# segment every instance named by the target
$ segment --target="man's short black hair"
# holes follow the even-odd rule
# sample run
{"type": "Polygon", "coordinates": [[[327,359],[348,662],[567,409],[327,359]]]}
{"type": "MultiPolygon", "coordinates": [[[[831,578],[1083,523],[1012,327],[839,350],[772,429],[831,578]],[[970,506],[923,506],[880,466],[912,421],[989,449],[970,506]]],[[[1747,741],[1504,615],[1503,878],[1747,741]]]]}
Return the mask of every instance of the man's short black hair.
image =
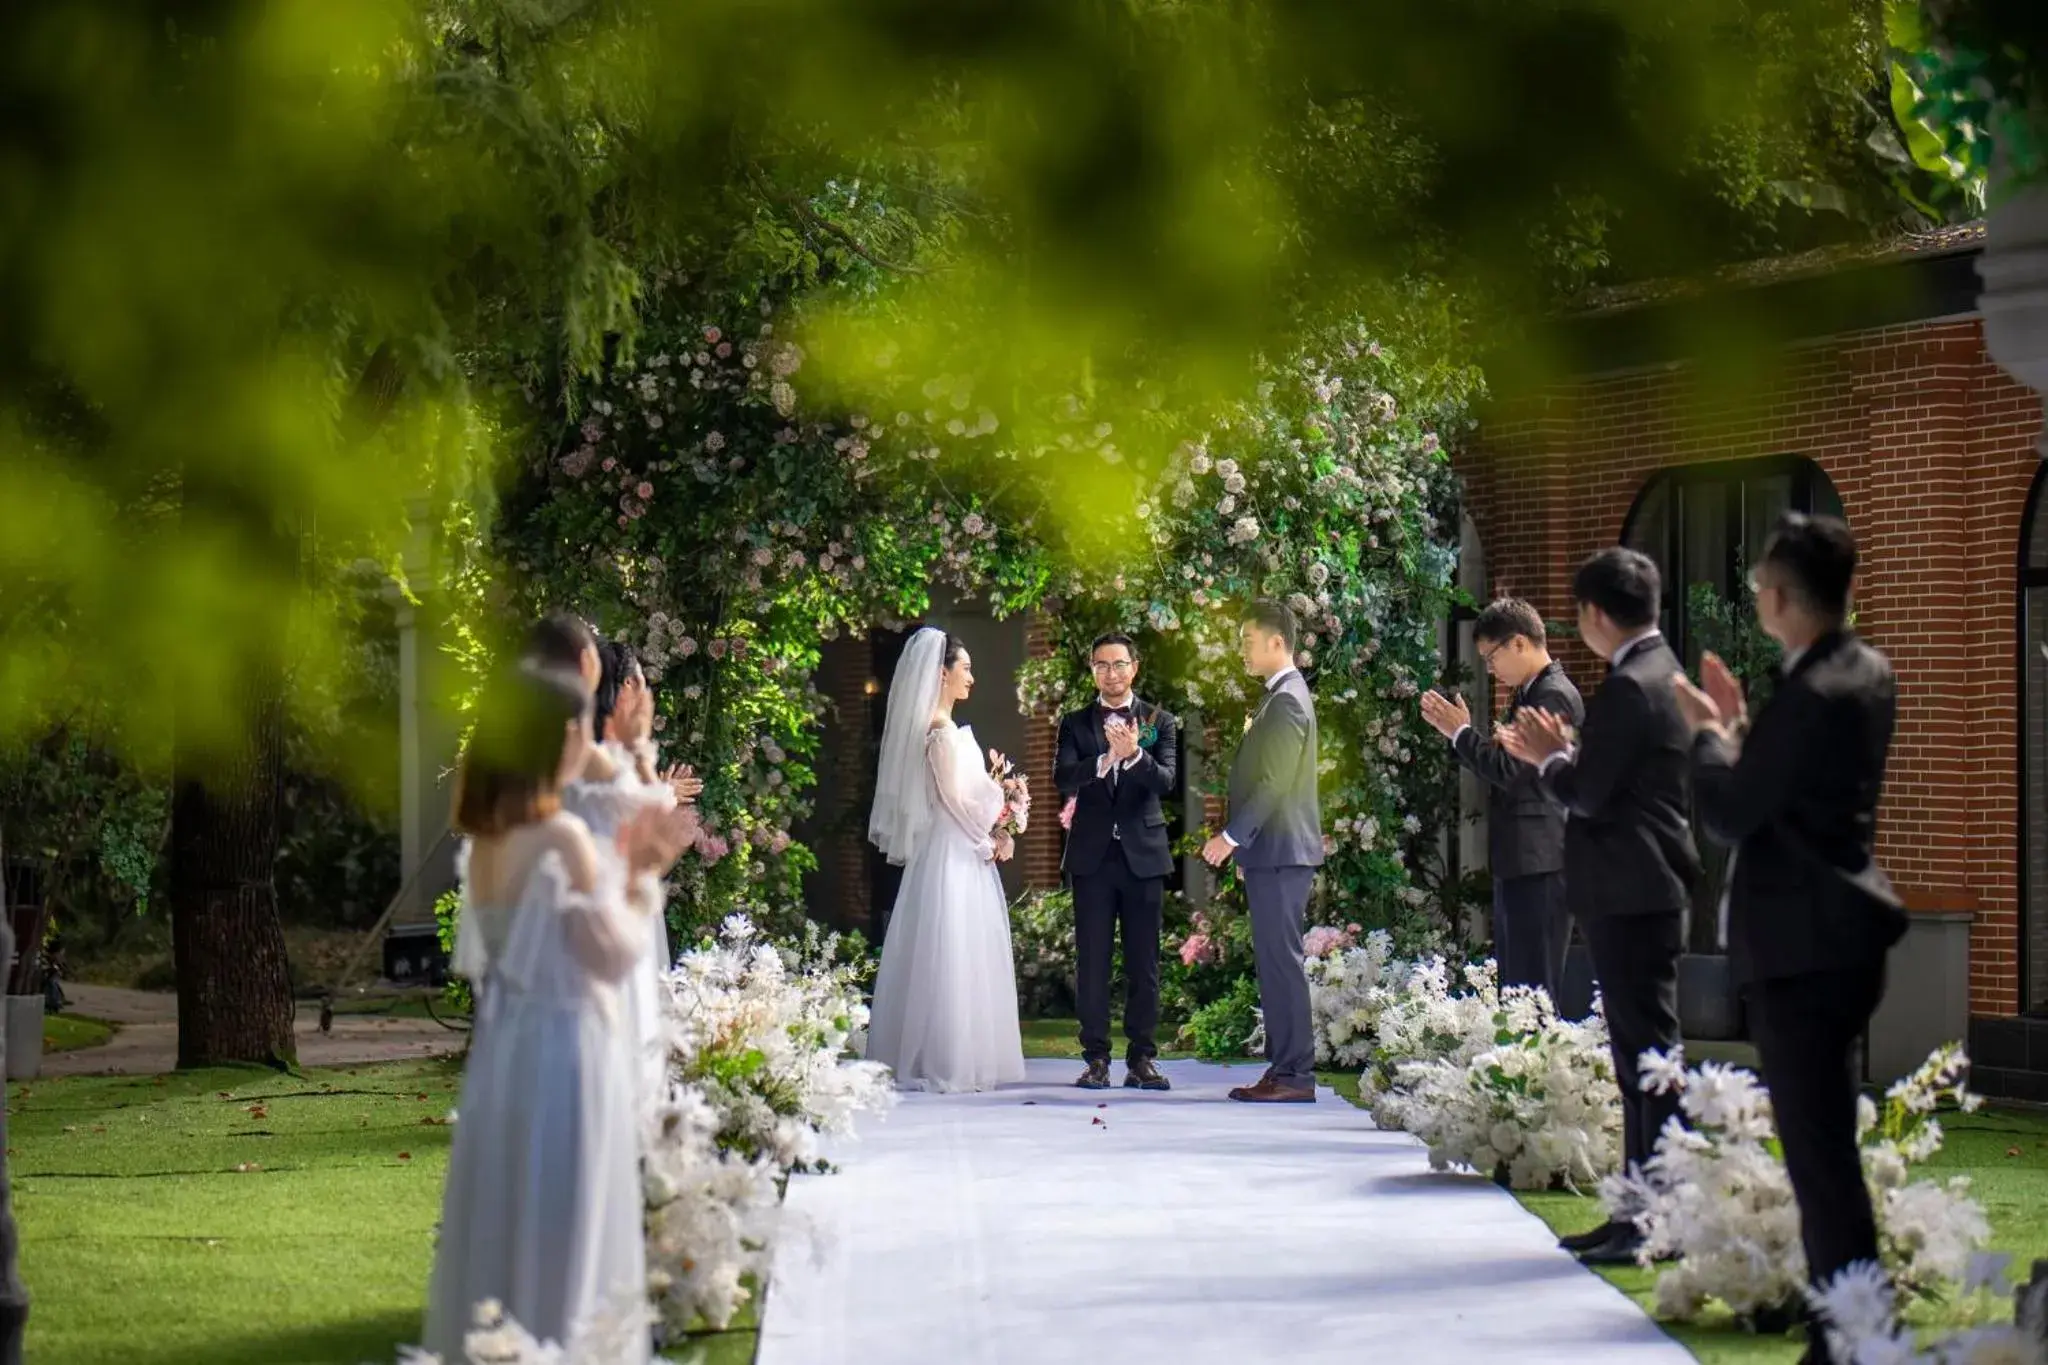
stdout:
{"type": "Polygon", "coordinates": [[[1846,616],[1858,558],[1856,543],[1846,523],[1839,518],[1788,512],[1781,517],[1765,546],[1757,567],[1769,570],[1774,583],[1811,612],[1836,620],[1846,616]]]}
{"type": "Polygon", "coordinates": [[[1269,633],[1280,635],[1290,654],[1296,651],[1299,634],[1299,624],[1293,611],[1286,603],[1270,599],[1263,599],[1250,603],[1241,615],[1241,624],[1254,624],[1269,633]]]}
{"type": "Polygon", "coordinates": [[[1497,599],[1480,612],[1475,621],[1473,631],[1475,642],[1504,644],[1518,635],[1539,648],[1546,647],[1546,632],[1541,616],[1532,605],[1522,599],[1509,597],[1497,599]]]}
{"type": "Polygon", "coordinates": [[[555,611],[541,618],[528,631],[522,654],[523,660],[547,668],[580,675],[584,652],[596,648],[596,640],[591,630],[581,619],[565,611],[555,611]]]}
{"type": "Polygon", "coordinates": [[[1135,662],[1140,657],[1135,642],[1131,636],[1121,631],[1109,631],[1096,637],[1089,648],[1091,661],[1096,652],[1106,646],[1121,646],[1125,648],[1130,659],[1135,662]]]}
{"type": "Polygon", "coordinates": [[[1661,603],[1661,577],[1655,561],[1639,551],[1616,546],[1599,551],[1587,559],[1575,573],[1572,589],[1575,602],[1596,607],[1618,626],[1627,630],[1637,630],[1653,625],[1658,619],[1661,603]]]}

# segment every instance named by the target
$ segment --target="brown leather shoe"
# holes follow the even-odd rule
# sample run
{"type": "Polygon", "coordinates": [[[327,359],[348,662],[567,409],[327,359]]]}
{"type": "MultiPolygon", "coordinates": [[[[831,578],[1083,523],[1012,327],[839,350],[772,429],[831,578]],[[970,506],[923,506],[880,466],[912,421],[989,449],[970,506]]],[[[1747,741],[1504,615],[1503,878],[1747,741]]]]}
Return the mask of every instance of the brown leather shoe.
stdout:
{"type": "Polygon", "coordinates": [[[1228,1097],[1235,1101],[1253,1103],[1314,1103],[1316,1098],[1313,1087],[1294,1086],[1277,1083],[1267,1077],[1254,1085],[1232,1089],[1228,1097]]]}
{"type": "Polygon", "coordinates": [[[1110,1088],[1110,1079],[1109,1064],[1106,1058],[1092,1058],[1087,1061],[1087,1069],[1075,1082],[1076,1087],[1092,1090],[1100,1090],[1110,1088]]]}
{"type": "Polygon", "coordinates": [[[1127,1064],[1127,1072],[1124,1084],[1127,1088],[1138,1088],[1151,1091],[1169,1091],[1171,1087],[1170,1081],[1159,1071],[1152,1058],[1140,1058],[1127,1064]]]}

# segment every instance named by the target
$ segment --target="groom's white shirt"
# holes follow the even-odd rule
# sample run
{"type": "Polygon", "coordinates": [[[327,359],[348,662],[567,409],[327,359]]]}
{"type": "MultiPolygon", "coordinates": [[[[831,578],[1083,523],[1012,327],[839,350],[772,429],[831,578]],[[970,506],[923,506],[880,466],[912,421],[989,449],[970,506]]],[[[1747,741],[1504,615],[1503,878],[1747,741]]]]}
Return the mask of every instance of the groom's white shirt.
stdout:
{"type": "MultiPolygon", "coordinates": [[[[1264,687],[1264,695],[1270,695],[1288,675],[1299,673],[1298,669],[1292,665],[1287,665],[1266,680],[1264,687]]],[[[1231,837],[1226,829],[1218,833],[1231,848],[1238,847],[1237,841],[1231,837]]]]}

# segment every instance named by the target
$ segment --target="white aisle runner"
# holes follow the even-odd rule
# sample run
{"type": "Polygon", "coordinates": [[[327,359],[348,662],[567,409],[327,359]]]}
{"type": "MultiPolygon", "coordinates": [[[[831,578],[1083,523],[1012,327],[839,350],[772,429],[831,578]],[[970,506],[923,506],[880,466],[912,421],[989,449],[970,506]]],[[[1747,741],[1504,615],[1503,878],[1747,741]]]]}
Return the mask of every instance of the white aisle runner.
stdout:
{"type": "Polygon", "coordinates": [[[759,1365],[1005,1365],[1064,1361],[1124,1365],[1251,1365],[1263,1361],[1616,1365],[1683,1365],[1693,1359],[1620,1294],[1555,1247],[1553,1236],[1506,1193],[1477,1178],[1432,1174],[1415,1139],[1374,1129],[1367,1114],[1325,1092],[1316,1105],[1248,1106],[1226,1101],[1226,1088],[1257,1078],[1255,1068],[1166,1063],[1175,1091],[1159,1095],[1120,1088],[1095,1094],[1071,1088],[1078,1062],[1032,1060],[1028,1085],[975,1096],[908,1095],[894,1113],[833,1153],[842,1171],[792,1181],[788,1205],[817,1231],[819,1261],[797,1234],[785,1240],[766,1305],[759,1365]]]}

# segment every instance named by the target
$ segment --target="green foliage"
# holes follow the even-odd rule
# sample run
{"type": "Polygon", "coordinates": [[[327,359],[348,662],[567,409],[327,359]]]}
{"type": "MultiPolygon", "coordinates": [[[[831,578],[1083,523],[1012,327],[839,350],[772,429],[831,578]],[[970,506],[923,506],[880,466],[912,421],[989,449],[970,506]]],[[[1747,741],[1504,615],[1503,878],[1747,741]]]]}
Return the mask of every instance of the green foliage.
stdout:
{"type": "Polygon", "coordinates": [[[2035,181],[2048,169],[2048,83],[2042,62],[2048,59],[2048,20],[2039,6],[2015,0],[1884,0],[1884,22],[1891,66],[1891,104],[1912,163],[1935,173],[1981,207],[1987,182],[1996,166],[2013,185],[2035,181]]]}
{"type": "Polygon", "coordinates": [[[1695,583],[1688,588],[1686,602],[1688,637],[1703,652],[1717,653],[1744,685],[1752,711],[1768,698],[1773,672],[1782,659],[1782,647],[1763,630],[1756,615],[1754,594],[1749,590],[1747,573],[1738,575],[1738,598],[1729,601],[1713,584],[1695,583]]]}
{"type": "Polygon", "coordinates": [[[1062,889],[1027,892],[1010,905],[1011,940],[1020,1012],[1024,1018],[1071,1017],[1076,1007],[1075,994],[1076,949],[1072,892],[1062,889]]]}
{"type": "Polygon", "coordinates": [[[1197,1056],[1207,1060],[1224,1060],[1243,1057],[1256,1027],[1259,1001],[1256,979],[1240,975],[1232,983],[1227,993],[1195,1010],[1183,1032],[1183,1037],[1190,1042],[1197,1056]]]}
{"type": "MultiPolygon", "coordinates": [[[[462,899],[461,890],[452,888],[436,898],[433,909],[439,945],[442,951],[452,957],[459,929],[462,899]]],[[[463,977],[451,974],[443,990],[443,998],[451,1009],[459,1013],[468,1014],[475,1008],[471,984],[463,977]]]]}

